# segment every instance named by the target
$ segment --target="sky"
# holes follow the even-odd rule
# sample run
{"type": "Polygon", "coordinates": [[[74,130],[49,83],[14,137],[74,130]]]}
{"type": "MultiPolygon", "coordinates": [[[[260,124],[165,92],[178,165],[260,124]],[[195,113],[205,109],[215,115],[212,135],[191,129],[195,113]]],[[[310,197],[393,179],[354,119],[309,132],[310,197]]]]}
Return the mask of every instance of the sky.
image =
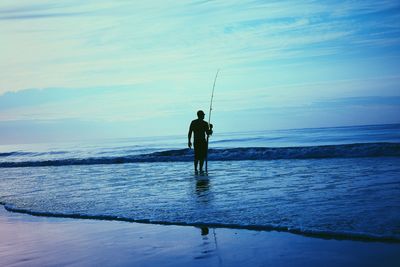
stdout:
{"type": "Polygon", "coordinates": [[[56,1],[36,0],[1,0],[0,8],[0,144],[45,142],[169,135],[186,135],[190,121],[196,118],[196,110],[203,109],[208,120],[212,87],[216,71],[221,69],[216,84],[211,122],[214,126],[215,133],[279,129],[400,123],[400,1],[311,1],[234,1],[146,1],[60,0],[56,1]]]}

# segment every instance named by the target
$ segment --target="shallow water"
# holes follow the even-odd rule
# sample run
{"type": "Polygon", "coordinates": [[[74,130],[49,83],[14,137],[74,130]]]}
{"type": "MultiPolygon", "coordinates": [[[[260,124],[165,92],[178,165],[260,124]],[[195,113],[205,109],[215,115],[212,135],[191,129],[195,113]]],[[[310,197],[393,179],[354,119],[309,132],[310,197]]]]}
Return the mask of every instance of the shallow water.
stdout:
{"type": "Polygon", "coordinates": [[[9,210],[37,213],[48,216],[63,216],[176,224],[185,224],[196,225],[200,224],[255,229],[270,229],[285,230],[307,234],[318,234],[329,237],[344,238],[362,238],[384,240],[400,240],[400,157],[352,158],[249,161],[213,161],[209,163],[210,172],[209,176],[193,176],[192,163],[188,162],[131,163],[126,164],[8,168],[2,168],[0,176],[0,199],[9,210]]]}
{"type": "Polygon", "coordinates": [[[205,225],[268,230],[272,229],[337,238],[358,238],[375,240],[400,241],[400,153],[400,124],[287,130],[219,134],[216,127],[210,143],[209,164],[209,176],[198,177],[193,175],[193,152],[185,148],[187,140],[185,136],[152,137],[96,141],[81,143],[14,145],[0,146],[0,201],[10,210],[46,216],[59,216],[115,220],[138,221],[151,223],[205,225]]]}

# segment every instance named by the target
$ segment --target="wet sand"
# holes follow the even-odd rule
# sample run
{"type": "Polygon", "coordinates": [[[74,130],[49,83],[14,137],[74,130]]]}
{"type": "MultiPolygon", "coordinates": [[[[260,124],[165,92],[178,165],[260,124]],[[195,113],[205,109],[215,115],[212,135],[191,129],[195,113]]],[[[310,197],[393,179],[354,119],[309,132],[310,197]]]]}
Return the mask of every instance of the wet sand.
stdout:
{"type": "Polygon", "coordinates": [[[324,239],[303,236],[289,233],[272,231],[257,231],[216,228],[199,228],[188,226],[171,226],[109,221],[39,217],[23,214],[8,212],[1,205],[0,210],[0,266],[179,266],[369,266],[400,266],[400,243],[391,243],[324,239]]]}

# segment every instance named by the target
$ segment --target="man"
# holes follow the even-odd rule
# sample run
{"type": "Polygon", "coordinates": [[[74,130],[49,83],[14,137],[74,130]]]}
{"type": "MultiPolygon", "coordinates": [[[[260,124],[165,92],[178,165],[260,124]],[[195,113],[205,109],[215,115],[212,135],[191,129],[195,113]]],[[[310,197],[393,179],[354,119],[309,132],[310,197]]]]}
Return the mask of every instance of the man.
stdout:
{"type": "Polygon", "coordinates": [[[194,162],[195,173],[198,174],[198,165],[200,162],[200,173],[204,173],[203,168],[204,161],[207,155],[207,147],[206,134],[208,138],[208,136],[212,134],[212,130],[213,126],[211,123],[210,125],[204,120],[205,114],[202,110],[198,110],[197,115],[198,119],[194,120],[191,122],[188,134],[188,147],[190,148],[192,147],[191,138],[194,132],[194,151],[195,155],[194,162]]]}

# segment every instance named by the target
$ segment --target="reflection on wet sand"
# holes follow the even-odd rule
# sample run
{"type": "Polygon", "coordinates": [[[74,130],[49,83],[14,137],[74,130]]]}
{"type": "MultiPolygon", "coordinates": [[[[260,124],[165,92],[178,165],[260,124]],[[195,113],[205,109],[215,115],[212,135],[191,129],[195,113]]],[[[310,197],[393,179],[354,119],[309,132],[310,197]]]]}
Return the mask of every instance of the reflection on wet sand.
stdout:
{"type": "MultiPolygon", "coordinates": [[[[198,226],[201,232],[202,243],[200,247],[199,255],[198,255],[193,258],[197,260],[202,259],[211,258],[217,256],[218,258],[219,266],[223,262],[218,254],[218,249],[216,233],[214,228],[212,228],[213,232],[213,238],[212,240],[210,234],[210,229],[206,226],[198,226]]],[[[210,203],[212,198],[210,180],[208,176],[204,176],[200,177],[196,177],[195,188],[195,192],[197,197],[197,201],[202,204],[206,207],[210,203]]]]}

